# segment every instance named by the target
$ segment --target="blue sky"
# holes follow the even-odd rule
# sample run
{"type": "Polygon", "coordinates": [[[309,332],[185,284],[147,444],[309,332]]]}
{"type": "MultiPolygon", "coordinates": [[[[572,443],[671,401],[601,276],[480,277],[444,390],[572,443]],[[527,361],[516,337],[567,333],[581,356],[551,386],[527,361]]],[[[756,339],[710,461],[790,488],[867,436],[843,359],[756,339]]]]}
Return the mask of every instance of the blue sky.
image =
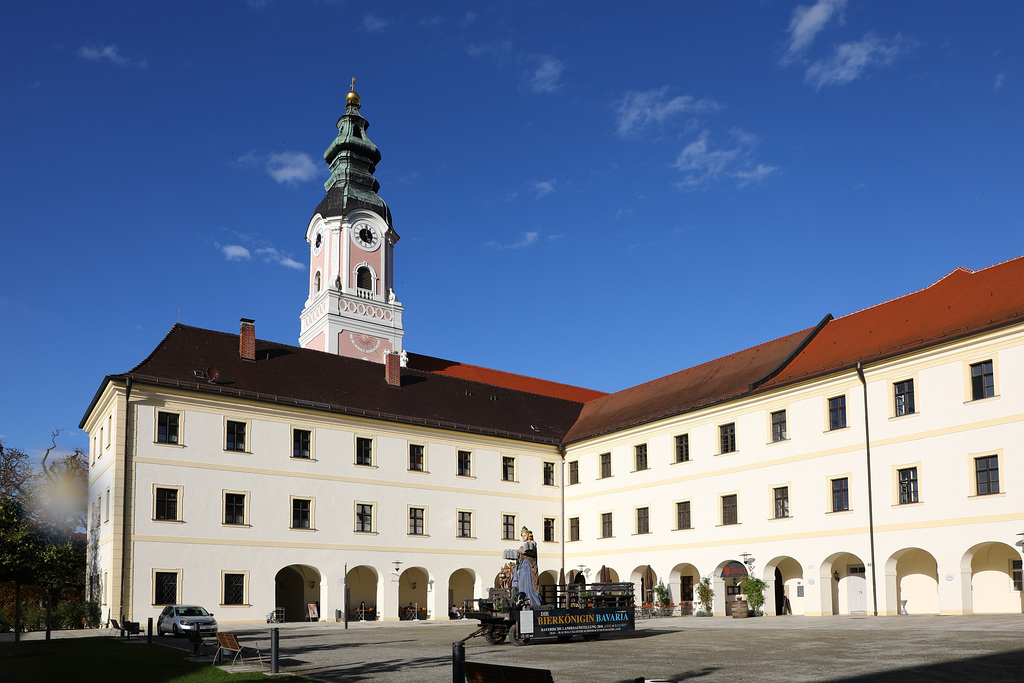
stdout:
{"type": "Polygon", "coordinates": [[[87,446],[77,425],[104,375],[128,371],[151,351],[175,322],[237,333],[239,317],[256,318],[257,337],[296,345],[308,275],[304,231],[329,175],[323,159],[353,75],[382,160],[376,174],[402,240],[396,248],[396,293],[404,305],[407,350],[603,390],[615,391],[814,325],[827,313],[840,316],[926,286],[957,267],[982,268],[1024,253],[1024,3],[1017,1],[599,2],[367,2],[316,0],[220,0],[216,2],[36,2],[0,4],[0,439],[36,454],[47,447],[51,429],[64,428],[59,449],[87,446]]]}

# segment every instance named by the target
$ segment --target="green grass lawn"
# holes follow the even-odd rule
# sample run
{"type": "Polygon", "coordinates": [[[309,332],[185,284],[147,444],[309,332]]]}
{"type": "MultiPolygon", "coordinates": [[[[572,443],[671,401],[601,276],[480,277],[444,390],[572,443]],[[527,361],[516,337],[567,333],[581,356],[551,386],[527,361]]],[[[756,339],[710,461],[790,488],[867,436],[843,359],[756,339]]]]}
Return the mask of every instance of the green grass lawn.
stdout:
{"type": "MultiPolygon", "coordinates": [[[[87,638],[21,642],[21,656],[13,657],[14,642],[0,643],[0,679],[5,683],[21,682],[42,683],[53,681],[116,683],[122,681],[154,683],[210,683],[219,682],[244,683],[252,681],[287,681],[298,682],[304,680],[293,676],[276,676],[269,678],[259,672],[229,674],[208,663],[191,662],[189,652],[156,644],[146,646],[145,641],[128,643],[112,637],[87,638]]],[[[269,673],[269,658],[265,652],[264,661],[269,673]]]]}

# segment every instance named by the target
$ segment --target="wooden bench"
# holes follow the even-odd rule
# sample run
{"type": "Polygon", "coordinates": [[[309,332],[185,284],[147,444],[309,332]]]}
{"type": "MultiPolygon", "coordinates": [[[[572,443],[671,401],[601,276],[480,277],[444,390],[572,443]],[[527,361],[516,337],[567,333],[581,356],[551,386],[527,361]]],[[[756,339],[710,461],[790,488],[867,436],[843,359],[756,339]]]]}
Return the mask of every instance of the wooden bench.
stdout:
{"type": "Polygon", "coordinates": [[[245,662],[244,655],[256,655],[260,663],[261,668],[263,667],[262,656],[258,647],[246,646],[241,646],[238,642],[236,635],[228,633],[218,633],[217,636],[219,642],[219,646],[213,661],[214,664],[219,661],[222,653],[234,653],[232,661],[232,666],[238,661],[245,662]]]}
{"type": "Polygon", "coordinates": [[[550,670],[528,668],[466,661],[464,666],[468,683],[555,683],[550,670]]]}

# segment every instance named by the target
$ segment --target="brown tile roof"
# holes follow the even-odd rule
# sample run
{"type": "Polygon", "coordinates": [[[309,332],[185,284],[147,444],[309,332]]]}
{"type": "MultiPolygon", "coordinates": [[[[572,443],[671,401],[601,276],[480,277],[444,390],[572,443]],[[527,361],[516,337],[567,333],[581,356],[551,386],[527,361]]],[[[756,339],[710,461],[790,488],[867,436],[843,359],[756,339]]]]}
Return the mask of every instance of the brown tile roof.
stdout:
{"type": "Polygon", "coordinates": [[[130,378],[136,382],[317,409],[346,414],[550,444],[558,443],[579,414],[581,403],[409,368],[402,369],[401,389],[387,386],[383,364],[256,339],[256,362],[239,359],[239,336],[176,324],[147,359],[126,374],[107,379],[130,378]],[[195,376],[195,370],[206,371],[215,366],[220,377],[215,383],[195,376]]]}
{"type": "Polygon", "coordinates": [[[717,359],[592,401],[584,405],[580,417],[565,437],[565,442],[570,443],[724,401],[748,393],[752,384],[762,381],[776,371],[813,336],[818,326],[717,359]]]}
{"type": "Polygon", "coordinates": [[[497,370],[417,354],[408,353],[408,367],[428,372],[465,379],[486,384],[497,386],[579,402],[586,402],[607,395],[606,393],[497,370]]]}
{"type": "Polygon", "coordinates": [[[865,363],[903,354],[921,348],[1008,324],[1024,322],[1024,256],[977,271],[959,268],[924,289],[833,320],[795,358],[778,376],[763,386],[769,388],[852,367],[859,361],[865,363]]]}

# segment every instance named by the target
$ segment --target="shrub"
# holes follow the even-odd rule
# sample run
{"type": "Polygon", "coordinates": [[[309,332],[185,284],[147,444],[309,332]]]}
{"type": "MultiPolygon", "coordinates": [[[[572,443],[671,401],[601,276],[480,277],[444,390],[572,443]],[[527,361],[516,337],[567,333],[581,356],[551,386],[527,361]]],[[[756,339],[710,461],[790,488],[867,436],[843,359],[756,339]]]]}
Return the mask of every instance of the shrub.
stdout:
{"type": "Polygon", "coordinates": [[[659,580],[659,582],[654,589],[657,601],[663,607],[667,606],[670,602],[668,590],[664,584],[663,580],[659,580]]]}
{"type": "Polygon", "coordinates": [[[760,616],[763,614],[761,608],[765,602],[764,591],[766,585],[763,580],[746,576],[742,582],[742,592],[745,594],[748,605],[755,615],[760,616]]]}
{"type": "Polygon", "coordinates": [[[697,587],[698,598],[702,609],[698,612],[698,616],[704,616],[699,612],[706,612],[709,617],[713,612],[713,606],[714,590],[711,584],[711,575],[707,575],[701,579],[697,587]]]}

